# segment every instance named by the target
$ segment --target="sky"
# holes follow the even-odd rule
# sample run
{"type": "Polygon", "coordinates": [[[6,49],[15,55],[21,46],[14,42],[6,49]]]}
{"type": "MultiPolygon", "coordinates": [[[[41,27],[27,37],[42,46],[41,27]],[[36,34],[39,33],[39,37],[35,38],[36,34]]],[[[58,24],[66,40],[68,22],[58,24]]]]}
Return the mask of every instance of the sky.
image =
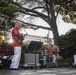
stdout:
{"type": "MultiPolygon", "coordinates": [[[[57,23],[59,35],[63,35],[67,32],[69,32],[67,31],[73,28],[76,29],[76,23],[75,25],[71,23],[65,23],[62,19],[60,15],[57,19],[57,23]]],[[[40,28],[37,30],[29,29],[25,29],[21,31],[21,33],[26,34],[26,31],[28,35],[34,35],[38,36],[47,37],[48,31],[49,30],[45,30],[40,28]]],[[[49,27],[49,25],[42,20],[40,19],[36,19],[36,21],[34,22],[36,25],[40,25],[49,27]]],[[[53,35],[51,31],[49,31],[49,38],[53,38],[53,35]]],[[[11,40],[11,39],[10,38],[10,40],[11,40]]]]}
{"type": "MultiPolygon", "coordinates": [[[[59,35],[62,35],[66,33],[67,32],[69,32],[67,31],[73,28],[76,29],[76,23],[75,25],[71,23],[66,23],[63,21],[61,16],[59,15],[57,19],[57,23],[59,35]]],[[[48,30],[45,30],[40,28],[36,30],[30,29],[26,29],[21,32],[25,33],[26,32],[31,35],[34,35],[46,37],[48,33],[48,30]]],[[[47,23],[40,19],[36,19],[34,23],[34,24],[39,25],[46,26],[44,27],[49,27],[49,25],[47,23]]],[[[52,38],[53,38],[52,32],[50,30],[49,32],[49,37],[52,38]]]]}

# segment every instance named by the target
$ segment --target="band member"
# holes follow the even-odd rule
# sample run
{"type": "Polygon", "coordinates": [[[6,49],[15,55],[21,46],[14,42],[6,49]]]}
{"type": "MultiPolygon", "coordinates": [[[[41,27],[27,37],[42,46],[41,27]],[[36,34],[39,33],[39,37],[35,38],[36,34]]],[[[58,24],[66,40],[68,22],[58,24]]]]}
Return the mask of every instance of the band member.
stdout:
{"type": "Polygon", "coordinates": [[[12,69],[18,70],[19,68],[20,61],[21,55],[21,50],[22,42],[23,38],[19,31],[20,27],[20,22],[16,22],[18,23],[15,23],[15,26],[12,30],[12,36],[13,42],[14,54],[12,60],[12,64],[11,62],[10,69],[14,70],[12,69]]]}
{"type": "Polygon", "coordinates": [[[48,51],[51,56],[52,54],[52,46],[48,45],[46,45],[44,49],[48,51]]]}
{"type": "Polygon", "coordinates": [[[55,66],[58,67],[57,60],[58,48],[58,46],[54,45],[53,44],[52,53],[53,51],[52,60],[52,66],[55,67],[55,66]]]}
{"type": "Polygon", "coordinates": [[[44,53],[46,53],[42,56],[44,57],[43,60],[44,58],[43,64],[44,62],[46,66],[50,66],[49,65],[51,61],[50,61],[52,54],[52,44],[50,38],[48,41],[48,44],[44,46],[44,53]]]}

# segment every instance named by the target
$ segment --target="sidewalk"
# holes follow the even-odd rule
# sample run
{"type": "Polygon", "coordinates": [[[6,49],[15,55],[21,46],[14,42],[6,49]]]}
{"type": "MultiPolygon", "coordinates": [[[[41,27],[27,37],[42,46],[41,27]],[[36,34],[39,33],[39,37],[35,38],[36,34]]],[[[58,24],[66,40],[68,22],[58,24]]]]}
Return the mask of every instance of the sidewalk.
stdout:
{"type": "Polygon", "coordinates": [[[47,69],[42,69],[28,70],[0,70],[0,75],[76,75],[76,68],[45,68],[47,69]]]}

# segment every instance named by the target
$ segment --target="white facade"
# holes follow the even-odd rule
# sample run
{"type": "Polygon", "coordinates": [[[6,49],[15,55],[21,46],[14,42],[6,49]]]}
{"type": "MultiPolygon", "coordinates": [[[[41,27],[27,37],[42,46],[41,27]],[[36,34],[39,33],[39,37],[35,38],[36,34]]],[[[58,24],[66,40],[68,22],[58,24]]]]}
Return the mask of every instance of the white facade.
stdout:
{"type": "MultiPolygon", "coordinates": [[[[48,37],[44,37],[32,35],[28,35],[24,36],[24,41],[38,41],[42,42],[46,44],[48,40],[48,38],[46,38],[48,37]]],[[[53,38],[50,38],[49,39],[51,39],[51,40],[53,44],[53,38]]]]}

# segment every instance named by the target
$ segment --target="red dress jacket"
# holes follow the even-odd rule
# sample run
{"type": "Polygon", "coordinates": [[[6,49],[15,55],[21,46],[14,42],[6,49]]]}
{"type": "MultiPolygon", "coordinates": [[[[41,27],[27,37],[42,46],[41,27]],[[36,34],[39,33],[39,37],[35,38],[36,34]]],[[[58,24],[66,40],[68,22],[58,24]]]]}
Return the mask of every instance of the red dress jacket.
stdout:
{"type": "Polygon", "coordinates": [[[52,54],[52,49],[49,48],[47,44],[44,49],[48,51],[49,51],[50,54],[52,54]]]}
{"type": "Polygon", "coordinates": [[[15,39],[15,35],[17,38],[21,38],[22,36],[18,30],[18,28],[14,27],[12,30],[12,32],[13,44],[14,47],[21,46],[21,44],[15,39]]]}

